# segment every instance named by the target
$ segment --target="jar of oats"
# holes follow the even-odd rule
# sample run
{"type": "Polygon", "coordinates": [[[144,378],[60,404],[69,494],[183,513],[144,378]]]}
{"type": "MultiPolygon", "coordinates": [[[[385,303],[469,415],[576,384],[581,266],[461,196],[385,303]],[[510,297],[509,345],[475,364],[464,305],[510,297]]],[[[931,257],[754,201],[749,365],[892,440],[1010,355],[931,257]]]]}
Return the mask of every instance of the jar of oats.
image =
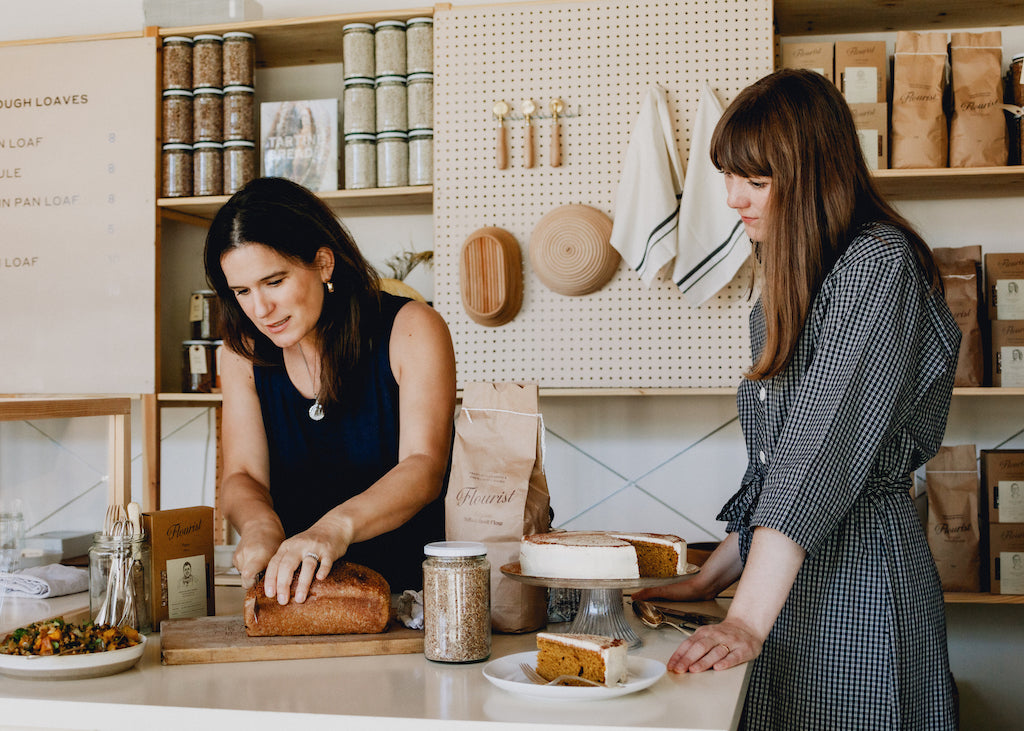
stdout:
{"type": "Polygon", "coordinates": [[[254,37],[251,33],[239,31],[223,33],[223,83],[225,87],[234,85],[247,86],[253,86],[254,82],[255,54],[254,37]]]}
{"type": "Polygon", "coordinates": [[[221,195],[223,191],[223,144],[216,142],[196,142],[193,146],[194,172],[194,195],[198,196],[221,195]]]}
{"type": "Polygon", "coordinates": [[[376,23],[375,28],[375,72],[377,76],[395,75],[404,76],[407,72],[407,62],[406,33],[405,22],[397,20],[387,20],[376,23]]]}
{"type": "Polygon", "coordinates": [[[423,564],[424,644],[424,655],[429,660],[455,663],[480,661],[489,657],[491,649],[490,582],[490,564],[486,557],[486,547],[483,543],[463,541],[446,541],[427,544],[424,548],[426,558],[423,564]]]}
{"type": "Polygon", "coordinates": [[[223,90],[215,87],[204,87],[195,90],[193,101],[193,138],[195,142],[202,142],[206,141],[219,142],[223,140],[224,129],[223,90]]]}
{"type": "Polygon", "coordinates": [[[407,73],[433,72],[433,19],[429,17],[417,17],[408,20],[406,28],[407,62],[407,73]]]}
{"type": "Polygon", "coordinates": [[[193,88],[198,89],[202,87],[221,87],[223,83],[223,36],[212,34],[200,34],[193,37],[193,88]]]}
{"type": "Polygon", "coordinates": [[[224,194],[233,194],[239,190],[256,177],[256,163],[255,142],[247,140],[232,140],[224,143],[224,194]]]}
{"type": "Polygon", "coordinates": [[[377,187],[376,135],[372,134],[361,133],[345,134],[344,168],[345,184],[345,189],[368,189],[377,187]]]}
{"type": "Polygon", "coordinates": [[[164,143],[181,143],[190,144],[193,140],[193,92],[182,89],[170,89],[164,91],[162,97],[162,117],[163,139],[164,143]]]}
{"type": "Polygon", "coordinates": [[[223,140],[252,140],[256,139],[255,116],[255,103],[254,88],[250,86],[234,85],[225,87],[223,91],[223,140]]]}
{"type": "Polygon", "coordinates": [[[376,129],[376,97],[374,80],[370,78],[358,77],[344,79],[343,116],[343,126],[344,134],[361,133],[374,133],[376,129]]]}
{"type": "Polygon", "coordinates": [[[377,187],[400,187],[409,185],[409,160],[408,137],[407,133],[398,131],[377,133],[376,138],[377,166],[377,187]]]}
{"type": "Polygon", "coordinates": [[[408,76],[407,84],[408,130],[421,129],[433,129],[433,73],[415,73],[408,76]]]}
{"type": "Polygon", "coordinates": [[[375,50],[374,27],[368,23],[352,23],[342,26],[342,45],[343,75],[345,79],[354,78],[372,78],[376,76],[375,63],[375,50]]]}
{"type": "Polygon", "coordinates": [[[191,38],[182,36],[169,36],[164,38],[162,46],[163,78],[163,89],[192,89],[193,65],[193,42],[191,38]]]}
{"type": "Polygon", "coordinates": [[[377,132],[406,131],[408,127],[408,101],[406,85],[406,80],[404,76],[390,75],[378,77],[376,81],[376,122],[375,126],[377,132]]]}
{"type": "Polygon", "coordinates": [[[419,129],[409,131],[409,185],[432,185],[433,159],[433,130],[427,129],[419,129]]]}
{"type": "Polygon", "coordinates": [[[162,197],[190,197],[193,193],[193,153],[191,144],[174,143],[162,145],[162,197]]]}

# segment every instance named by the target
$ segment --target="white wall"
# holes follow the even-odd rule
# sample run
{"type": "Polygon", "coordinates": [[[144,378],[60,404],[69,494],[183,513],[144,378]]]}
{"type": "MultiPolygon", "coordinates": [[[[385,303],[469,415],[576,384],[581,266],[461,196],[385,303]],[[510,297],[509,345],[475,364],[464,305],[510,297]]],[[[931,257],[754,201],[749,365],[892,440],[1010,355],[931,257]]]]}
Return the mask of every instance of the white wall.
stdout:
{"type": "MultiPolygon", "coordinates": [[[[732,397],[554,397],[541,400],[547,428],[547,466],[557,525],[574,528],[646,529],[676,532],[694,542],[721,538],[722,526],[713,519],[722,503],[737,488],[745,457],[732,397]]],[[[102,519],[105,498],[106,436],[102,420],[0,422],[0,501],[23,499],[31,531],[62,529],[94,530],[102,519]]],[[[950,652],[963,697],[966,728],[1013,728],[1024,715],[1024,707],[1012,669],[1024,640],[1020,606],[957,606],[950,607],[950,652]]],[[[983,245],[985,251],[1023,251],[1019,198],[1002,198],[900,202],[899,206],[933,246],[983,245]]],[[[0,5],[0,41],[136,30],[144,25],[142,0],[38,0],[0,5]]],[[[213,503],[214,419],[208,409],[170,408],[163,410],[163,507],[213,503]]],[[[164,290],[165,351],[163,357],[172,381],[179,352],[173,343],[184,338],[184,301],[190,291],[203,285],[201,264],[202,230],[179,223],[164,222],[164,280],[176,281],[177,290],[164,290]]],[[[1021,399],[955,397],[946,443],[976,443],[979,448],[1024,447],[1021,399]]],[[[391,252],[432,247],[430,209],[393,210],[345,218],[370,260],[379,266],[391,252]]],[[[262,0],[263,18],[275,18],[406,7],[417,3],[340,0],[262,0]]],[[[290,93],[320,88],[305,69],[301,74],[285,70],[265,77],[263,93],[290,93]]],[[[133,422],[133,485],[141,485],[140,427],[137,410],[133,422]]],[[[1024,51],[1024,28],[1004,29],[1005,57],[1024,51]]],[[[422,279],[415,285],[429,290],[430,282],[422,279]]]]}

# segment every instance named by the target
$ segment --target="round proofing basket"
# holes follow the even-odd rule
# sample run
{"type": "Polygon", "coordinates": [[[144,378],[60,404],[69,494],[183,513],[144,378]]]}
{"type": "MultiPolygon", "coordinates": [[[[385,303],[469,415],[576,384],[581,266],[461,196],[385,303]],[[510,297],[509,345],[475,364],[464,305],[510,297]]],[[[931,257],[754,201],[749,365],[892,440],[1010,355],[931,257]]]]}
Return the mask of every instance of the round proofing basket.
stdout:
{"type": "Polygon", "coordinates": [[[460,284],[463,306],[470,318],[478,324],[494,327],[508,323],[517,315],[522,305],[523,291],[522,256],[518,241],[506,230],[495,227],[486,227],[474,231],[463,244],[460,257],[460,284]]]}
{"type": "Polygon", "coordinates": [[[611,219],[600,210],[581,204],[570,204],[552,210],[541,219],[531,235],[529,250],[530,262],[539,279],[552,291],[566,296],[579,296],[598,291],[613,277],[619,266],[620,255],[609,243],[613,225],[611,219]]]}

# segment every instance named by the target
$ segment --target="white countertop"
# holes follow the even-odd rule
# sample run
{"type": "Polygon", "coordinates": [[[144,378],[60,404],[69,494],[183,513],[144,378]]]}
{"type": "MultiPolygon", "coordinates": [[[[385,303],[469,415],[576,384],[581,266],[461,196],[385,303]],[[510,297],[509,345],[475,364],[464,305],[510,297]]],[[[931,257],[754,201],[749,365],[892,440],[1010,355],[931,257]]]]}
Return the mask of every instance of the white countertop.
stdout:
{"type": "MultiPolygon", "coordinates": [[[[159,634],[154,634],[139,665],[118,675],[85,680],[47,681],[3,677],[0,683],[0,725],[30,728],[98,728],[136,731],[140,728],[186,727],[190,731],[207,728],[275,729],[301,728],[440,729],[447,731],[481,725],[491,730],[519,724],[568,730],[598,727],[620,728],[731,729],[737,726],[749,665],[725,671],[682,675],[669,673],[648,689],[621,697],[587,703],[529,698],[494,687],[481,673],[487,662],[459,665],[429,662],[420,654],[166,666],[160,665],[159,634]]],[[[628,617],[644,644],[632,654],[666,661],[684,636],[672,629],[649,630],[628,617]]],[[[0,630],[59,613],[81,605],[80,595],[35,604],[16,617],[9,603],[0,619],[0,630]]],[[[493,635],[491,659],[535,649],[535,635],[493,635]]],[[[218,614],[240,614],[241,589],[218,586],[218,614]]],[[[703,612],[724,614],[723,606],[711,602],[687,606],[703,612]]]]}

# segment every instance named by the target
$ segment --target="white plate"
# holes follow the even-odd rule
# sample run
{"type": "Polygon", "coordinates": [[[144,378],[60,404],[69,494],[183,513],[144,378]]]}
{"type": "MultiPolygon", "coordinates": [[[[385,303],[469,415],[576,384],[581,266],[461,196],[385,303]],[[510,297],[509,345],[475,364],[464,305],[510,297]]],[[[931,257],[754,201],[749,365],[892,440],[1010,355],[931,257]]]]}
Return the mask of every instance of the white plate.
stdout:
{"type": "Polygon", "coordinates": [[[0,674],[26,679],[51,680],[68,680],[99,677],[118,673],[128,669],[136,664],[144,653],[147,639],[142,635],[140,644],[124,649],[76,655],[54,656],[25,656],[0,654],[0,674]]]}
{"type": "Polygon", "coordinates": [[[655,684],[666,672],[665,664],[652,659],[640,657],[627,657],[628,681],[621,686],[609,687],[571,686],[550,686],[537,684],[527,679],[519,666],[523,663],[536,667],[537,651],[529,651],[506,656],[492,661],[483,668],[483,674],[492,683],[498,687],[515,693],[548,699],[577,701],[596,700],[616,697],[636,692],[655,684]]]}

